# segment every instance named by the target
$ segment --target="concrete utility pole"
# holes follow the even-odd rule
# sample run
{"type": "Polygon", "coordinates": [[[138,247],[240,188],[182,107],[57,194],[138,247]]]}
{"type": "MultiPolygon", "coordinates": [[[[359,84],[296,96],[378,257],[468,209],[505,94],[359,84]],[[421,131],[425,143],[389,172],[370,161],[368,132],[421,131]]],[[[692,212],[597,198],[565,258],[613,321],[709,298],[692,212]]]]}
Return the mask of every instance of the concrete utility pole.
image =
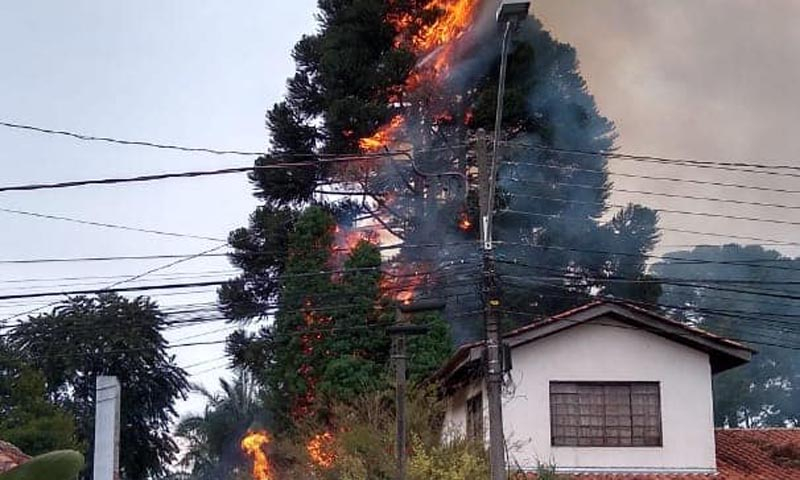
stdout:
{"type": "Polygon", "coordinates": [[[121,387],[117,378],[112,376],[98,376],[96,380],[96,393],[95,408],[96,412],[95,425],[93,473],[93,480],[119,480],[120,411],[121,407],[121,387]]]}
{"type": "MultiPolygon", "coordinates": [[[[497,12],[497,21],[503,28],[497,102],[491,163],[487,177],[481,172],[481,227],[483,247],[483,269],[486,339],[486,380],[489,426],[489,450],[491,470],[491,480],[507,480],[502,411],[502,377],[501,352],[502,338],[496,309],[500,304],[495,279],[495,267],[493,251],[493,217],[496,192],[497,171],[499,166],[499,144],[501,135],[509,43],[512,30],[518,22],[526,18],[530,8],[530,1],[518,0],[502,0],[497,12]]],[[[486,165],[486,152],[485,137],[479,133],[477,152],[479,168],[486,165]]]]}
{"type": "Polygon", "coordinates": [[[396,480],[406,480],[407,450],[407,413],[406,409],[407,391],[407,337],[427,334],[429,330],[428,325],[414,325],[409,322],[411,314],[425,312],[442,310],[446,304],[442,301],[436,300],[421,300],[408,305],[401,304],[397,307],[396,316],[396,325],[387,328],[387,332],[393,339],[393,350],[392,357],[395,366],[396,382],[396,442],[395,446],[396,462],[396,480]]]}

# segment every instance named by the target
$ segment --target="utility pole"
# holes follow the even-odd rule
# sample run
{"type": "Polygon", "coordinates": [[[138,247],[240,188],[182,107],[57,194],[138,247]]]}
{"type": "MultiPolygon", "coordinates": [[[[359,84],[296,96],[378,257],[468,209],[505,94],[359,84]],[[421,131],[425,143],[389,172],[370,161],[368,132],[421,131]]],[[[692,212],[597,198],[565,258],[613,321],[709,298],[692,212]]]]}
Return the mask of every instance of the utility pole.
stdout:
{"type": "Polygon", "coordinates": [[[112,376],[98,376],[96,382],[94,455],[93,462],[93,480],[119,480],[120,411],[121,405],[121,388],[118,379],[112,376]]]}
{"type": "Polygon", "coordinates": [[[430,328],[426,325],[415,325],[410,323],[410,317],[414,313],[442,310],[446,305],[443,301],[432,299],[418,301],[408,304],[399,304],[396,311],[396,325],[387,328],[387,332],[393,339],[393,352],[391,357],[394,361],[396,381],[396,440],[395,444],[396,464],[396,480],[405,480],[407,467],[407,411],[406,407],[407,393],[407,340],[409,336],[426,335],[430,328]]]}
{"type": "Polygon", "coordinates": [[[481,183],[481,228],[483,248],[483,283],[484,313],[486,336],[486,382],[489,424],[489,452],[491,471],[490,476],[491,480],[507,480],[507,471],[505,457],[505,439],[503,429],[502,406],[502,379],[501,350],[502,340],[497,309],[500,305],[496,282],[493,246],[493,218],[497,176],[499,164],[499,145],[502,127],[505,86],[508,61],[508,52],[511,33],[516,24],[528,16],[531,1],[521,0],[502,0],[498,9],[496,19],[503,29],[494,134],[490,167],[486,168],[486,137],[479,131],[477,151],[481,183]],[[484,174],[487,169],[488,175],[484,174]]]}

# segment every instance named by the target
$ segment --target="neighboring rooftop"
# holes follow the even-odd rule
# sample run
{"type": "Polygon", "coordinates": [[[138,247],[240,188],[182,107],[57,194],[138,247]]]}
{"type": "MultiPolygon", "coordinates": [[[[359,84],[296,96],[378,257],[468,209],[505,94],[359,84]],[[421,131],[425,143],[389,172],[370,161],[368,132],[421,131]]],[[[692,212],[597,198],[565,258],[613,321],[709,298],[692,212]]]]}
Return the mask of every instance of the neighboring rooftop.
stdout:
{"type": "Polygon", "coordinates": [[[0,440],[0,473],[5,472],[31,459],[26,455],[14,445],[0,440]]]}
{"type": "MultiPolygon", "coordinates": [[[[567,480],[743,480],[800,480],[800,429],[724,429],[715,431],[717,467],[718,472],[714,474],[647,474],[643,473],[627,474],[562,474],[557,478],[567,480]]],[[[524,476],[520,475],[519,480],[536,480],[536,475],[531,473],[524,476]]]]}
{"type": "MultiPolygon", "coordinates": [[[[512,348],[517,347],[600,318],[609,318],[705,352],[709,354],[713,373],[718,373],[748,362],[755,351],[742,344],[666,317],[660,314],[623,301],[609,300],[596,301],[530,324],[504,334],[504,341],[512,348]]],[[[446,380],[463,369],[467,368],[479,360],[483,342],[474,342],[461,346],[443,367],[434,375],[434,379],[446,380]]]]}

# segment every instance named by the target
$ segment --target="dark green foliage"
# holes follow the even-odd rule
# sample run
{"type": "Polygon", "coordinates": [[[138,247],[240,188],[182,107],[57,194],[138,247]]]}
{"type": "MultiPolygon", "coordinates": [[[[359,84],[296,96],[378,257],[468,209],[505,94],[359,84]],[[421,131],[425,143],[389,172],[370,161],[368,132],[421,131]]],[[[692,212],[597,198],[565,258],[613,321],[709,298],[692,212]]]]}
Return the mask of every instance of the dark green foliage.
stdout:
{"type": "MultiPolygon", "coordinates": [[[[389,338],[385,333],[385,327],[394,320],[394,312],[382,297],[379,284],[381,279],[381,258],[378,248],[366,241],[361,241],[349,252],[333,252],[334,219],[328,211],[319,207],[308,207],[296,220],[288,233],[287,253],[276,301],[278,306],[273,322],[256,334],[238,332],[230,337],[228,347],[235,364],[254,374],[264,387],[268,408],[274,414],[278,429],[291,430],[298,418],[327,422],[330,403],[349,401],[362,394],[387,387],[389,378],[389,338]]],[[[433,333],[413,345],[412,371],[418,378],[431,372],[449,351],[450,343],[446,325],[434,319],[433,333]]]]}
{"type": "Polygon", "coordinates": [[[437,313],[429,313],[420,315],[415,319],[415,323],[425,324],[429,326],[430,330],[428,334],[411,338],[408,343],[408,354],[409,358],[408,369],[409,378],[415,382],[423,381],[436,372],[453,353],[452,340],[448,323],[437,313]]]}
{"type": "Polygon", "coordinates": [[[279,285],[278,278],[284,269],[288,246],[288,232],[292,229],[297,213],[286,207],[261,206],[250,216],[248,228],[240,228],[230,233],[229,242],[234,251],[230,258],[231,264],[243,270],[239,276],[223,285],[218,292],[222,310],[230,320],[244,321],[257,318],[271,309],[277,298],[279,285]]]}
{"type": "MultiPolygon", "coordinates": [[[[176,366],[173,356],[168,354],[162,332],[165,320],[157,306],[144,296],[129,300],[115,294],[103,294],[96,297],[74,297],[55,308],[52,312],[35,317],[16,328],[12,346],[29,363],[41,371],[46,379],[50,397],[77,418],[78,439],[87,444],[87,452],[92,452],[95,399],[95,378],[101,375],[116,375],[122,384],[121,449],[120,463],[123,480],[142,480],[161,473],[175,458],[177,447],[169,432],[169,426],[175,415],[174,402],[185,394],[188,387],[185,372],[176,366]]],[[[87,461],[91,472],[91,455],[87,461]]]]}
{"type": "Polygon", "coordinates": [[[289,231],[285,267],[280,278],[280,291],[276,299],[278,307],[274,322],[255,335],[248,336],[240,332],[232,336],[228,346],[235,363],[253,372],[265,387],[270,408],[274,411],[281,426],[288,427],[293,416],[319,413],[322,403],[319,397],[340,398],[362,391],[380,378],[379,366],[385,353],[385,337],[368,328],[378,318],[375,309],[378,293],[380,257],[374,247],[364,242],[356,248],[343,264],[343,272],[334,278],[331,272],[334,223],[332,215],[318,207],[309,207],[297,220],[289,231]]]}
{"type": "Polygon", "coordinates": [[[267,125],[271,132],[272,151],[270,155],[261,157],[255,161],[256,170],[249,175],[256,188],[255,195],[268,203],[281,204],[306,201],[310,198],[320,176],[324,172],[323,165],[317,162],[314,150],[317,134],[314,128],[305,124],[294,109],[286,103],[281,103],[274,106],[267,114],[267,125]],[[289,168],[267,168],[273,164],[300,164],[289,168]]]}
{"type": "Polygon", "coordinates": [[[721,335],[752,342],[758,352],[750,363],[719,375],[714,380],[715,415],[717,426],[774,426],[797,425],[800,420],[800,356],[797,351],[775,345],[797,345],[800,341],[800,321],[797,317],[797,300],[769,297],[757,293],[800,295],[800,261],[781,256],[778,252],[755,246],[726,245],[721,247],[703,246],[690,251],[672,252],[668,256],[683,259],[664,261],[654,266],[654,273],[663,278],[663,294],[659,302],[669,307],[671,314],[721,335]],[[709,284],[705,286],[684,286],[688,282],[717,281],[742,280],[741,284],[709,284]]]}
{"type": "Polygon", "coordinates": [[[49,402],[44,377],[41,373],[27,365],[0,340],[0,438],[14,444],[29,455],[37,455],[55,450],[68,449],[80,449],[75,433],[75,422],[73,417],[63,409],[49,402]]]}
{"type": "Polygon", "coordinates": [[[355,152],[359,138],[370,135],[374,129],[388,118],[388,96],[393,87],[402,85],[415,59],[407,52],[392,48],[395,32],[390,25],[380,20],[388,14],[409,10],[408,1],[388,2],[381,0],[356,0],[352,1],[321,1],[319,17],[321,24],[319,33],[304,36],[295,46],[293,54],[297,67],[295,75],[288,80],[286,100],[275,105],[267,114],[267,125],[271,133],[272,155],[258,160],[255,164],[262,165],[282,161],[309,161],[315,165],[287,170],[260,170],[251,177],[256,186],[257,196],[270,203],[283,204],[310,200],[315,187],[328,171],[314,156],[314,152],[338,153],[355,152]],[[310,155],[302,158],[289,157],[289,155],[310,155]]]}

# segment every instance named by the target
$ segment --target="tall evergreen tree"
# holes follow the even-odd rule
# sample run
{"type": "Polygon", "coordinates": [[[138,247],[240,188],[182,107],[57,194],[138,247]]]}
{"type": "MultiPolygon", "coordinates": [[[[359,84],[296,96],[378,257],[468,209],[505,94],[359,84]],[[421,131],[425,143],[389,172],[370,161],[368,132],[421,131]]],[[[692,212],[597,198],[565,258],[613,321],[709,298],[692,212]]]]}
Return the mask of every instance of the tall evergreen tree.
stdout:
{"type": "MultiPolygon", "coordinates": [[[[276,279],[278,286],[270,320],[254,335],[240,331],[230,336],[228,348],[235,364],[252,372],[264,387],[268,409],[274,416],[277,430],[288,431],[299,421],[327,422],[328,405],[333,402],[348,402],[363,393],[387,387],[389,379],[389,340],[384,328],[395,319],[391,304],[382,288],[381,256],[376,246],[363,239],[347,252],[334,243],[336,224],[331,213],[320,206],[310,206],[298,215],[287,235],[285,266],[276,279]]],[[[427,318],[436,326],[432,334],[412,342],[412,352],[417,362],[414,368],[415,375],[423,377],[431,373],[449,352],[450,340],[446,326],[427,318]]]]}
{"type": "Polygon", "coordinates": [[[800,420],[800,354],[792,347],[800,343],[800,321],[797,315],[798,300],[790,298],[800,296],[800,260],[787,258],[775,251],[756,246],[725,245],[720,247],[704,246],[668,254],[669,259],[654,266],[654,272],[664,279],[663,294],[660,301],[675,316],[713,332],[751,344],[758,352],[748,364],[716,376],[714,382],[715,417],[718,427],[744,427],[797,425],[800,420]]]}
{"type": "Polygon", "coordinates": [[[332,272],[333,240],[335,224],[330,213],[319,207],[308,207],[296,220],[287,234],[285,266],[276,280],[280,284],[275,296],[274,321],[254,336],[239,332],[231,337],[229,347],[235,362],[253,372],[264,385],[271,409],[275,414],[280,426],[287,427],[296,419],[320,414],[323,396],[339,397],[381,377],[377,368],[386,354],[385,338],[378,329],[377,335],[368,328],[376,319],[380,257],[374,247],[365,242],[358,245],[349,256],[340,275],[332,272]]]}
{"type": "MultiPolygon", "coordinates": [[[[290,153],[309,159],[308,164],[287,170],[259,170],[253,177],[258,195],[269,205],[295,206],[310,199],[320,183],[360,184],[373,209],[380,209],[381,222],[414,248],[403,248],[398,259],[401,263],[419,262],[440,273],[433,278],[449,301],[448,318],[456,328],[468,320],[462,314],[479,305],[475,287],[464,286],[469,278],[479,279],[475,181],[462,181],[470,168],[476,166],[474,138],[478,128],[493,129],[501,36],[486,13],[494,9],[494,2],[436,2],[428,0],[321,0],[318,33],[304,37],[295,47],[296,74],[289,80],[287,98],[268,113],[273,155],[256,163],[284,161],[290,153]],[[399,115],[404,118],[397,139],[403,147],[414,146],[410,157],[365,162],[346,168],[316,162],[315,155],[359,153],[359,139],[372,135],[399,115]],[[454,48],[420,50],[418,39],[441,19],[451,19],[451,6],[472,8],[469,29],[454,48]],[[465,214],[471,214],[471,228],[458,229],[465,214]],[[437,63],[440,58],[450,63],[445,70],[437,63]],[[421,248],[415,245],[439,243],[439,247],[421,248]]],[[[600,114],[579,72],[574,49],[553,39],[536,19],[524,20],[512,43],[504,114],[495,237],[504,308],[524,313],[521,318],[554,313],[599,294],[656,300],[659,288],[614,282],[616,278],[646,279],[644,256],[658,241],[656,213],[634,204],[611,214],[608,201],[612,189],[605,156],[588,153],[614,150],[614,124],[600,114]]],[[[230,291],[233,301],[257,288],[247,282],[230,291]]],[[[458,339],[478,335],[478,329],[455,329],[458,339]]]]}

